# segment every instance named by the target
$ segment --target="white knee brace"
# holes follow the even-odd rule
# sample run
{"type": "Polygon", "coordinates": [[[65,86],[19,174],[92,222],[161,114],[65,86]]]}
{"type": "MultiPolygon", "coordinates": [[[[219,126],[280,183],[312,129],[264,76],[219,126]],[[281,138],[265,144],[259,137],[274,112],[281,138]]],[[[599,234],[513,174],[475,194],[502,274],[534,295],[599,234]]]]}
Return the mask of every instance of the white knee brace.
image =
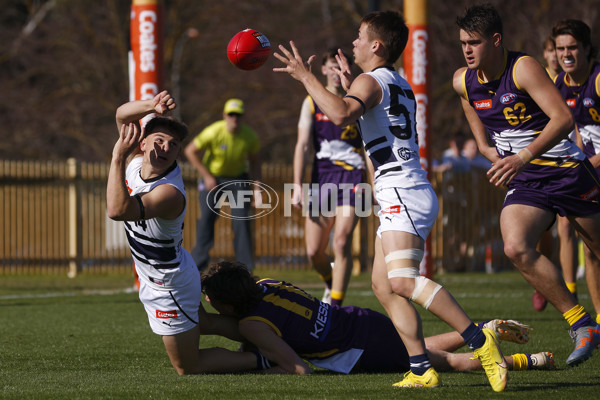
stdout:
{"type": "Polygon", "coordinates": [[[390,253],[384,258],[388,268],[388,279],[393,278],[411,278],[415,280],[415,287],[410,299],[411,300],[427,309],[429,308],[435,296],[442,286],[419,274],[419,266],[424,254],[423,250],[417,249],[408,249],[406,250],[398,250],[390,253]]]}

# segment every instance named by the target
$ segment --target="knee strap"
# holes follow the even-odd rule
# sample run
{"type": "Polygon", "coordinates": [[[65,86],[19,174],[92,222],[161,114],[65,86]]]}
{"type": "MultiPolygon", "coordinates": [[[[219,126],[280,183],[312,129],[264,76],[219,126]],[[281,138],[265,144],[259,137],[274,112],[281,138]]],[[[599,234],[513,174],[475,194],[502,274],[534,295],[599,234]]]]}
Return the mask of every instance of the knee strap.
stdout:
{"type": "Polygon", "coordinates": [[[385,256],[385,261],[387,265],[388,274],[388,278],[415,278],[419,276],[419,266],[424,254],[424,250],[414,249],[398,250],[394,251],[385,256]]]}
{"type": "Polygon", "coordinates": [[[420,277],[415,278],[415,287],[410,299],[411,300],[427,309],[429,308],[435,296],[442,287],[442,286],[431,280],[422,276],[418,276],[420,277]]]}

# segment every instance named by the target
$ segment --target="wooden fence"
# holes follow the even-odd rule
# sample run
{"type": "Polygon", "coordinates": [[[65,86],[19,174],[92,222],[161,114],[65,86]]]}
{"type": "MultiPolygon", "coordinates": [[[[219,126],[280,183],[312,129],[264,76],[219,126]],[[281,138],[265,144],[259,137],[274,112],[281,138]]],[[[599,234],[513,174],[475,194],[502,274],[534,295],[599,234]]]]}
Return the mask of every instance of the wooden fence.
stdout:
{"type": "MultiPolygon", "coordinates": [[[[131,270],[132,262],[121,223],[109,220],[106,216],[106,186],[108,163],[91,163],[70,160],[63,162],[0,161],[0,275],[17,274],[59,274],[96,273],[131,270]]],[[[433,174],[432,181],[440,201],[439,217],[432,232],[431,251],[436,271],[488,271],[509,268],[509,263],[503,253],[498,223],[498,217],[504,193],[494,188],[487,181],[483,171],[463,174],[433,174]]],[[[292,182],[292,169],[290,165],[263,165],[263,182],[277,192],[280,202],[270,214],[252,221],[257,266],[280,269],[310,269],[305,253],[304,240],[304,219],[298,209],[285,214],[283,186],[285,182],[292,182]]],[[[371,266],[374,238],[378,223],[376,215],[362,218],[353,236],[354,272],[367,271],[371,266]]],[[[195,226],[199,213],[196,173],[188,163],[181,163],[188,199],[188,209],[185,221],[183,246],[191,251],[195,242],[195,226]]],[[[215,246],[210,254],[214,258],[233,258],[232,234],[230,220],[219,217],[215,230],[215,246]]]]}

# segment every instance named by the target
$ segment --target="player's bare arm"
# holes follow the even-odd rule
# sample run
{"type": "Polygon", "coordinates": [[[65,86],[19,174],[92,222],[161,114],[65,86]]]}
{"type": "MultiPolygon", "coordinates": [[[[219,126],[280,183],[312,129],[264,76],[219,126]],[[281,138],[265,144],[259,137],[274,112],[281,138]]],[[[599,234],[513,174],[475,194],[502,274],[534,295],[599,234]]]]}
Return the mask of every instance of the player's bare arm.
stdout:
{"type": "Polygon", "coordinates": [[[119,131],[119,138],[114,147],[109,172],[107,186],[107,210],[109,218],[116,220],[122,220],[126,216],[135,216],[139,219],[141,215],[141,209],[139,205],[132,203],[125,182],[125,171],[129,156],[139,148],[139,144],[141,140],[141,130],[138,123],[130,122],[131,123],[121,125],[119,131]]]}
{"type": "Polygon", "coordinates": [[[126,186],[124,177],[127,160],[132,153],[138,149],[141,138],[141,132],[138,124],[132,122],[126,125],[121,125],[120,136],[113,149],[113,155],[110,167],[107,188],[107,206],[108,216],[112,219],[122,221],[135,221],[141,219],[149,219],[159,217],[166,219],[174,219],[182,213],[186,202],[183,194],[172,185],[159,185],[148,193],[139,196],[139,198],[131,197],[126,186]]]}
{"type": "MultiPolygon", "coordinates": [[[[272,69],[275,72],[286,72],[295,79],[301,82],[304,86],[308,93],[319,105],[319,106],[332,122],[339,126],[345,126],[356,121],[366,110],[362,107],[361,103],[347,97],[341,98],[327,90],[324,86],[310,70],[310,64],[315,56],[310,57],[307,63],[304,62],[300,54],[293,41],[289,43],[293,52],[288,51],[284,46],[280,45],[280,51],[284,54],[274,53],[275,57],[284,63],[286,67],[272,69]]],[[[353,91],[359,91],[359,89],[354,89],[355,84],[362,80],[363,74],[353,81],[348,96],[353,91]]],[[[370,99],[359,97],[363,103],[367,104],[370,99]]],[[[377,84],[371,77],[366,78],[373,80],[373,84],[377,84]]],[[[363,92],[362,96],[367,97],[363,92]]],[[[362,87],[365,85],[358,85],[362,87]]],[[[369,105],[375,104],[374,102],[369,105]]]]}
{"type": "Polygon", "coordinates": [[[516,81],[522,89],[526,91],[550,119],[550,121],[534,141],[528,146],[528,150],[532,152],[533,156],[538,156],[553,147],[569,135],[574,128],[574,121],[571,113],[562,96],[539,63],[534,59],[529,57],[522,60],[515,68],[516,81]]]}
{"type": "Polygon", "coordinates": [[[294,374],[304,375],[312,372],[304,360],[280,337],[267,324],[257,321],[242,321],[239,325],[240,333],[260,350],[261,354],[271,361],[275,362],[277,366],[266,370],[265,373],[294,374]]]}
{"type": "Polygon", "coordinates": [[[460,97],[462,107],[477,144],[479,152],[485,157],[493,163],[499,160],[500,158],[494,146],[489,145],[488,136],[485,127],[468,101],[465,96],[465,91],[463,77],[464,71],[468,68],[464,67],[456,71],[453,80],[453,85],[454,89],[460,97]]]}
{"type": "Polygon", "coordinates": [[[491,181],[497,185],[508,184],[521,169],[531,160],[553,147],[568,135],[574,127],[572,115],[566,105],[560,94],[539,63],[532,58],[526,57],[515,66],[515,83],[523,90],[528,93],[550,119],[548,123],[536,139],[518,154],[504,158],[493,165],[488,172],[491,181]]]}
{"type": "Polygon", "coordinates": [[[170,111],[176,108],[176,104],[174,100],[168,92],[169,91],[162,91],[152,99],[146,100],[141,100],[129,102],[122,105],[117,109],[116,116],[117,127],[120,129],[121,125],[133,122],[137,122],[148,114],[153,113],[161,115],[165,115],[170,111]]]}

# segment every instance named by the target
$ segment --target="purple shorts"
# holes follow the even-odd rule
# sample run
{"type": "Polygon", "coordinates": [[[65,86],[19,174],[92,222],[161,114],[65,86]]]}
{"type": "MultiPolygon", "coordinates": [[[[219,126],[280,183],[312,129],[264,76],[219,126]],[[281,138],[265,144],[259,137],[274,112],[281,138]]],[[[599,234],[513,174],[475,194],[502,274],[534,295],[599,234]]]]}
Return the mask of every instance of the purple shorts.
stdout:
{"type": "Polygon", "coordinates": [[[362,194],[357,185],[364,182],[364,171],[359,169],[354,170],[342,170],[313,172],[311,182],[311,189],[309,195],[310,207],[311,211],[317,199],[319,204],[319,210],[325,209],[331,210],[336,206],[348,205],[354,207],[356,206],[357,198],[361,198],[362,194]]]}
{"type": "Polygon", "coordinates": [[[391,320],[387,316],[369,309],[363,309],[368,312],[369,329],[367,339],[362,356],[351,372],[403,372],[410,370],[409,355],[391,320]]]}
{"type": "Polygon", "coordinates": [[[542,166],[531,163],[510,182],[503,207],[514,204],[520,204],[527,205],[550,211],[561,216],[569,216],[582,217],[600,213],[600,182],[597,172],[587,159],[573,167],[542,166]]]}

